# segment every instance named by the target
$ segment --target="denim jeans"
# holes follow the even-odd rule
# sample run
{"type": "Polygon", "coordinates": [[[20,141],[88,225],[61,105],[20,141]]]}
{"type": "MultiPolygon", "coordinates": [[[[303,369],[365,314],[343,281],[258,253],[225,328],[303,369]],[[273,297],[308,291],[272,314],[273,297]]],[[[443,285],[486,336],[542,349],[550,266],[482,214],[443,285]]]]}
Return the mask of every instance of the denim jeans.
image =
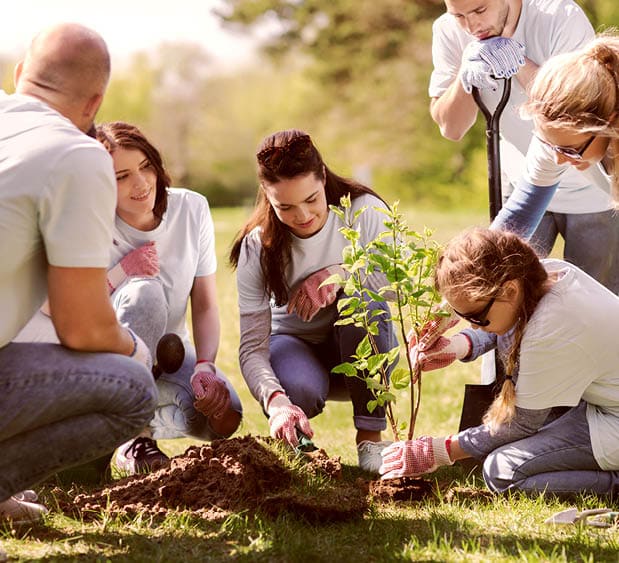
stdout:
{"type": "Polygon", "coordinates": [[[619,246],[619,217],[613,209],[599,213],[565,214],[550,212],[544,214],[538,227],[530,241],[533,246],[543,257],[550,253],[559,234],[563,237],[565,242],[564,251],[564,259],[580,268],[609,289],[615,294],[619,293],[619,261],[617,257],[619,246]]]}
{"type": "Polygon", "coordinates": [[[619,471],[607,471],[601,470],[593,455],[586,413],[586,403],[582,400],[579,405],[547,425],[531,436],[496,449],[487,456],[483,466],[484,478],[489,488],[495,492],[518,490],[530,493],[550,492],[559,496],[578,493],[608,495],[616,497],[619,493],[619,471]]]}
{"type": "MultiPolygon", "coordinates": [[[[375,398],[362,378],[329,373],[333,367],[345,361],[350,361],[359,343],[366,334],[363,330],[352,325],[335,326],[324,342],[317,344],[309,343],[296,336],[280,334],[272,335],[270,341],[270,358],[272,368],[293,404],[299,406],[309,418],[318,415],[323,409],[327,400],[352,400],[354,427],[359,430],[381,431],[386,429],[385,408],[377,407],[371,414],[367,408],[367,402],[375,398]]],[[[398,344],[391,323],[386,321],[383,316],[379,322],[379,335],[375,338],[380,352],[386,352],[398,344]]],[[[371,303],[370,310],[386,309],[386,305],[379,303],[371,303]]],[[[390,366],[389,373],[394,366],[390,366]]]]}
{"type": "Polygon", "coordinates": [[[152,417],[157,401],[157,391],[151,374],[143,365],[125,356],[107,353],[86,353],[72,351],[58,344],[44,343],[10,343],[0,349],[0,500],[6,500],[9,496],[34,484],[63,469],[91,461],[108,453],[141,431],[152,417]]]}
{"type": "MultiPolygon", "coordinates": [[[[157,381],[159,393],[159,402],[149,426],[155,440],[192,437],[208,441],[222,437],[212,429],[207,417],[194,408],[194,395],[190,383],[190,379],[195,367],[196,359],[195,348],[185,339],[185,358],[181,368],[173,374],[164,373],[157,381]]],[[[161,282],[155,278],[133,278],[119,288],[112,296],[112,303],[120,322],[128,324],[142,339],[149,348],[154,359],[158,341],[166,332],[168,313],[168,306],[161,282]]],[[[241,400],[230,382],[218,368],[216,373],[226,384],[230,393],[232,409],[242,414],[241,400]]]]}

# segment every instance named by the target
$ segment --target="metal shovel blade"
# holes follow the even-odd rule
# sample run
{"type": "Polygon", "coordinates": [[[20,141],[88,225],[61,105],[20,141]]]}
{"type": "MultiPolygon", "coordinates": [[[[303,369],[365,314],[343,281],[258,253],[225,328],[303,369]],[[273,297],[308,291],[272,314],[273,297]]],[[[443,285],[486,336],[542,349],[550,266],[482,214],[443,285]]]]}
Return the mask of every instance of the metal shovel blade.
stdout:
{"type": "Polygon", "coordinates": [[[604,523],[595,521],[587,522],[587,517],[610,513],[612,511],[608,508],[592,509],[580,511],[576,508],[570,508],[555,514],[546,520],[545,523],[558,525],[573,524],[581,522],[597,526],[604,524],[602,527],[607,527],[610,525],[604,523]]]}

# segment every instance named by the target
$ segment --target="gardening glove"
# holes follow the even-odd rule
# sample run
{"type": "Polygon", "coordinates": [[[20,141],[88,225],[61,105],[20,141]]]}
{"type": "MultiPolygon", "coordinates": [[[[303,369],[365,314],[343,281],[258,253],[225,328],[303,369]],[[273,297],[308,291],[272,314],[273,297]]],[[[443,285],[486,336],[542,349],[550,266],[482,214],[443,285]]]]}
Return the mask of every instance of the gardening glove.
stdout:
{"type": "Polygon", "coordinates": [[[282,439],[292,447],[298,446],[297,428],[310,439],[314,435],[310,426],[308,418],[300,407],[293,405],[287,396],[282,393],[279,393],[272,396],[267,407],[267,412],[269,416],[270,435],[274,438],[282,439]]]}
{"type": "Polygon", "coordinates": [[[448,316],[436,316],[427,322],[422,328],[419,334],[419,340],[417,344],[419,350],[426,350],[432,347],[441,335],[451,328],[457,325],[460,320],[454,313],[448,316]]]}
{"type": "Polygon", "coordinates": [[[438,369],[444,368],[457,360],[461,360],[470,355],[472,347],[469,337],[462,333],[458,333],[451,337],[439,336],[430,347],[426,347],[422,350],[420,345],[415,344],[414,339],[410,341],[409,357],[413,366],[418,365],[421,371],[432,371],[438,369]]]}
{"type": "Polygon", "coordinates": [[[141,338],[130,328],[126,324],[122,326],[127,330],[133,340],[134,346],[133,350],[129,357],[130,357],[138,361],[147,367],[150,371],[152,368],[152,359],[151,354],[148,348],[141,338]]]}
{"type": "Polygon", "coordinates": [[[381,452],[382,464],[379,469],[382,479],[389,479],[403,477],[415,477],[435,471],[439,467],[445,465],[451,465],[455,462],[450,459],[445,438],[434,438],[427,436],[423,436],[417,439],[396,442],[386,448],[381,452]]]}
{"type": "Polygon", "coordinates": [[[470,42],[463,51],[460,73],[460,79],[464,90],[468,93],[472,93],[472,88],[497,90],[499,84],[494,78],[509,78],[518,72],[519,68],[525,64],[524,46],[511,38],[499,37],[493,37],[485,40],[470,42]]]}
{"type": "Polygon", "coordinates": [[[207,417],[221,418],[227,411],[230,405],[230,393],[224,381],[217,374],[214,362],[203,360],[197,362],[193,373],[190,379],[190,383],[196,399],[194,406],[196,409],[207,417]]]}
{"type": "Polygon", "coordinates": [[[107,273],[107,281],[111,293],[125,281],[129,276],[153,277],[159,274],[159,262],[155,242],[151,241],[138,248],[133,250],[126,255],[113,267],[107,273]]]}
{"type": "Polygon", "coordinates": [[[481,44],[478,50],[478,57],[490,65],[492,75],[497,78],[508,78],[516,74],[521,67],[525,65],[525,46],[513,39],[504,37],[493,37],[477,42],[481,44]]]}
{"type": "Polygon", "coordinates": [[[340,287],[339,283],[329,283],[322,286],[323,282],[333,275],[338,274],[343,278],[344,276],[344,269],[339,265],[333,265],[317,271],[310,275],[296,288],[291,297],[288,306],[287,311],[290,315],[293,311],[303,320],[308,322],[317,314],[319,310],[332,304],[335,300],[340,287]]]}

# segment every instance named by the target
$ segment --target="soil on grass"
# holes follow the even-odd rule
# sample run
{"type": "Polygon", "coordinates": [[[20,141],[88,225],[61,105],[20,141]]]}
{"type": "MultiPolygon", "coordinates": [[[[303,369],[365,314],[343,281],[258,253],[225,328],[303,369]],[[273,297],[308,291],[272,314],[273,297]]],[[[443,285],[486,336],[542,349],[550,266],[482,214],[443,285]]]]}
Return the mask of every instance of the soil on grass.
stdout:
{"type": "Polygon", "coordinates": [[[341,464],[338,458],[329,458],[323,449],[302,455],[298,463],[287,463],[268,445],[270,440],[246,436],[225,440],[217,440],[208,445],[191,447],[182,455],[172,458],[169,466],[149,474],[129,477],[89,493],[60,499],[61,508],[67,513],[76,513],[87,519],[106,514],[131,516],[140,513],[165,516],[168,511],[185,510],[206,519],[220,519],[240,511],[258,512],[272,516],[288,512],[315,522],[332,522],[362,517],[368,506],[366,493],[358,484],[341,481],[341,464]]]}
{"type": "Polygon", "coordinates": [[[203,446],[192,446],[179,456],[172,458],[170,465],[153,473],[129,477],[89,492],[77,494],[56,489],[54,493],[63,512],[89,520],[105,515],[128,515],[147,514],[163,517],[170,511],[184,510],[207,520],[218,520],[242,511],[272,516],[290,513],[314,523],[323,523],[361,518],[367,511],[369,502],[418,501],[439,496],[446,501],[484,496],[482,491],[454,487],[422,479],[406,478],[370,481],[359,478],[354,481],[342,479],[342,468],[339,458],[330,458],[323,449],[299,455],[296,460],[287,460],[281,449],[275,448],[270,438],[246,436],[224,440],[219,440],[203,446]]]}

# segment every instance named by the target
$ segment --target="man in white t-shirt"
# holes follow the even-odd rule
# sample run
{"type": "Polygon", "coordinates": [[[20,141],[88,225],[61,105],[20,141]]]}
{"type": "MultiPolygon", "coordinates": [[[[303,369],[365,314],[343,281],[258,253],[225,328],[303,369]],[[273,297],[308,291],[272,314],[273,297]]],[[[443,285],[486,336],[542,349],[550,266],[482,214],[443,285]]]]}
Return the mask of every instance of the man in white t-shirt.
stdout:
{"type": "Polygon", "coordinates": [[[60,24],[38,34],[15,72],[16,94],[8,95],[0,90],[0,238],[3,242],[0,251],[0,413],[0,522],[36,521],[46,508],[13,495],[58,471],[102,456],[141,430],[152,417],[156,404],[157,391],[148,368],[151,358],[144,344],[135,334],[119,325],[109,300],[106,278],[116,201],[116,184],[111,159],[103,147],[84,133],[91,128],[110,76],[109,52],[101,36],[78,24],[60,24]],[[17,343],[10,342],[42,304],[48,294],[51,314],[61,344],[17,343]]]}
{"type": "MultiPolygon", "coordinates": [[[[478,108],[470,92],[471,86],[478,86],[483,102],[493,111],[502,93],[502,85],[491,76],[513,76],[511,96],[500,120],[503,196],[508,195],[528,168],[525,158],[533,137],[533,122],[520,117],[519,108],[526,100],[526,87],[541,64],[554,55],[578,48],[594,37],[594,30],[580,7],[571,0],[445,0],[447,12],[436,20],[433,27],[433,55],[434,69],[430,80],[431,114],[445,137],[459,141],[476,120],[478,108]]],[[[559,233],[565,240],[564,258],[587,272],[614,292],[619,293],[619,263],[611,249],[619,248],[619,219],[612,210],[612,203],[603,177],[584,174],[572,167],[563,167],[559,186],[531,241],[543,254],[550,252],[559,233]]],[[[526,178],[537,185],[535,178],[526,178]]]]}

